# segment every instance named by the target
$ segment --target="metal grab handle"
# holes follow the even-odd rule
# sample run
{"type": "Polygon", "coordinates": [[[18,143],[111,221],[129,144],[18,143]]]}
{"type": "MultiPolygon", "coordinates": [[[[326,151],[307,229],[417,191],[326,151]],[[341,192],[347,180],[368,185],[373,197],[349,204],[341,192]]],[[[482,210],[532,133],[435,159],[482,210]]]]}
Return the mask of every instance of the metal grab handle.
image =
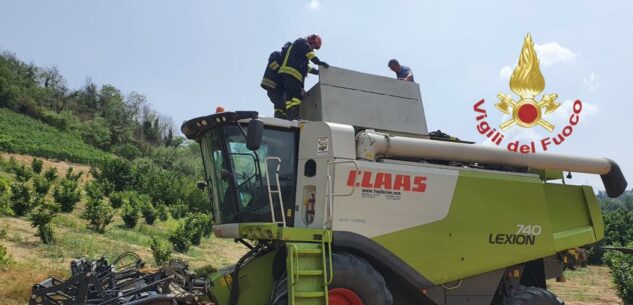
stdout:
{"type": "Polygon", "coordinates": [[[322,243],[322,249],[324,252],[323,254],[324,266],[325,269],[328,266],[325,261],[325,243],[329,244],[328,245],[328,262],[330,267],[329,270],[329,278],[327,278],[325,272],[324,273],[324,280],[326,280],[327,285],[330,285],[333,280],[333,273],[332,250],[331,246],[332,242],[331,233],[329,230],[325,230],[323,234],[322,243]]]}
{"type": "Polygon", "coordinates": [[[328,162],[327,173],[327,184],[326,186],[327,190],[328,204],[323,208],[325,209],[324,213],[326,221],[324,223],[324,229],[330,229],[333,221],[333,197],[347,197],[353,195],[355,191],[356,187],[356,183],[357,175],[359,171],[359,163],[355,160],[336,160],[328,162]],[[330,165],[339,164],[345,164],[347,163],[353,163],[355,168],[354,182],[353,182],[351,191],[348,193],[337,194],[333,193],[334,188],[333,181],[332,177],[330,173],[330,165]]]}
{"type": "Polygon", "coordinates": [[[269,161],[274,160],[272,161],[277,161],[275,172],[275,179],[277,190],[275,191],[278,195],[278,196],[283,227],[287,226],[284,211],[284,207],[282,195],[280,186],[279,173],[281,165],[281,158],[277,157],[268,157],[265,159],[266,169],[266,177],[270,208],[271,212],[272,220],[273,223],[276,223],[276,220],[273,203],[272,196],[273,191],[271,189],[270,176],[268,170],[269,165],[269,161]]]}
{"type": "Polygon", "coordinates": [[[288,270],[292,273],[291,280],[291,286],[295,286],[299,279],[298,265],[299,253],[297,245],[293,244],[288,245],[288,246],[290,257],[290,270],[288,270]]]}
{"type": "MultiPolygon", "coordinates": [[[[329,178],[330,177],[331,177],[330,173],[330,169],[329,165],[338,164],[344,164],[351,163],[354,165],[355,169],[354,183],[352,184],[352,188],[350,192],[348,193],[335,194],[331,194],[331,196],[336,196],[347,197],[353,195],[355,191],[356,187],[356,183],[357,175],[359,171],[360,167],[357,161],[355,160],[334,160],[336,161],[332,161],[328,162],[327,174],[329,178]]],[[[333,187],[332,185],[332,189],[333,191],[333,187]]]]}

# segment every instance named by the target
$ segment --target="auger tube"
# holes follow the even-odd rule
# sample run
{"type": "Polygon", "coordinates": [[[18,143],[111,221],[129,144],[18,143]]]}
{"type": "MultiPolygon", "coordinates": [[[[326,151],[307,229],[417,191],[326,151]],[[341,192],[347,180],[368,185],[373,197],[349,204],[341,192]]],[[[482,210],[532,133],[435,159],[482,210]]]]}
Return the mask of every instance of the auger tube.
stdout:
{"type": "Polygon", "coordinates": [[[380,157],[386,157],[393,156],[398,157],[478,163],[496,164],[511,166],[521,166],[536,169],[549,169],[601,175],[604,186],[609,197],[618,197],[626,190],[627,182],[616,162],[606,158],[595,158],[572,156],[552,153],[524,154],[512,152],[494,147],[474,144],[469,144],[413,138],[398,136],[393,136],[368,129],[360,132],[356,135],[357,157],[361,159],[374,160],[380,157]]]}

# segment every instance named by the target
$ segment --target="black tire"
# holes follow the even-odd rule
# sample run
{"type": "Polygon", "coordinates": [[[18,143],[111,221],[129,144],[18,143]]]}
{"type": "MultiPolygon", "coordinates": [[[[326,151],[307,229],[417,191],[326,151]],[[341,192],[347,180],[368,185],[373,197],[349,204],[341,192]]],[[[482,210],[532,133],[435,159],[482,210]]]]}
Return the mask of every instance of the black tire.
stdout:
{"type": "Polygon", "coordinates": [[[359,296],[365,305],[393,305],[393,298],[391,293],[387,287],[384,279],[381,274],[376,271],[365,259],[345,252],[332,253],[334,277],[332,282],[329,286],[330,289],[339,288],[345,288],[351,290],[359,296]]]}
{"type": "MultiPolygon", "coordinates": [[[[365,305],[393,305],[393,298],[391,293],[387,287],[383,277],[364,259],[345,252],[332,253],[332,260],[334,277],[332,282],[329,286],[329,289],[344,288],[351,290],[358,295],[365,305]]],[[[288,305],[287,294],[287,289],[277,288],[274,293],[277,296],[272,298],[273,305],[288,305]]],[[[286,278],[282,278],[280,284],[286,284],[286,278]]]]}
{"type": "Polygon", "coordinates": [[[545,289],[536,287],[525,287],[517,290],[513,296],[506,298],[504,305],[563,305],[566,304],[555,295],[551,292],[545,289]]]}

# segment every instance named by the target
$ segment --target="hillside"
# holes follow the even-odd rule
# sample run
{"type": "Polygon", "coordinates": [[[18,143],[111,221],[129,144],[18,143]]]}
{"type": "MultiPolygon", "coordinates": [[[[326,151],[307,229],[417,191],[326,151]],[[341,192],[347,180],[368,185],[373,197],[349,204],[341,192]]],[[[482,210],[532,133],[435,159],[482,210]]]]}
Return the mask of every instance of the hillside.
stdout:
{"type": "Polygon", "coordinates": [[[28,154],[34,156],[68,161],[76,163],[91,164],[97,163],[104,159],[113,157],[112,154],[105,152],[85,143],[80,136],[67,132],[63,132],[51,126],[40,121],[18,113],[5,109],[0,108],[0,151],[24,154],[28,154]]]}

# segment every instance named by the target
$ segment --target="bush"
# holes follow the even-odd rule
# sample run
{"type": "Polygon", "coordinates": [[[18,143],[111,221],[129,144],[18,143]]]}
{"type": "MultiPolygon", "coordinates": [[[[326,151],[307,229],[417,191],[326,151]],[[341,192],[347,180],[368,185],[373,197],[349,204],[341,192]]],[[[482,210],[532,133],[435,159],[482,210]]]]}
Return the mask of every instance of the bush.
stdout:
{"type": "Polygon", "coordinates": [[[50,244],[54,242],[54,237],[52,228],[50,224],[54,216],[54,212],[49,209],[44,205],[42,205],[37,208],[31,213],[31,226],[35,228],[36,227],[38,231],[36,235],[39,237],[42,242],[46,244],[50,244]]]}
{"type": "Polygon", "coordinates": [[[152,225],[153,225],[155,221],[157,218],[157,212],[151,202],[147,202],[141,206],[141,211],[144,218],[147,224],[152,225]]]}
{"type": "Polygon", "coordinates": [[[0,267],[3,267],[8,265],[11,264],[12,261],[9,256],[7,252],[7,248],[0,244],[0,267]]]}
{"type": "Polygon", "coordinates": [[[129,202],[129,201],[125,193],[121,192],[112,192],[109,197],[110,202],[113,208],[116,209],[120,208],[123,204],[129,202]]]}
{"type": "Polygon", "coordinates": [[[188,211],[188,206],[184,204],[177,204],[170,207],[170,212],[173,218],[175,219],[179,219],[185,217],[188,211]]]}
{"type": "Polygon", "coordinates": [[[95,180],[94,180],[86,184],[86,185],[84,189],[88,198],[94,200],[100,200],[104,198],[104,193],[100,184],[95,180]]]}
{"type": "Polygon", "coordinates": [[[167,263],[171,258],[171,250],[168,244],[161,241],[155,236],[153,236],[150,242],[150,246],[155,262],[156,266],[161,266],[167,263]]]}
{"type": "Polygon", "coordinates": [[[200,213],[194,213],[189,216],[185,221],[185,229],[190,233],[191,239],[191,243],[194,245],[200,245],[202,236],[210,236],[212,229],[211,219],[208,215],[200,213]]]}
{"type": "Polygon", "coordinates": [[[29,168],[23,165],[21,165],[13,168],[13,172],[16,176],[17,181],[25,182],[29,180],[30,180],[33,175],[33,171],[29,168]]]}
{"type": "Polygon", "coordinates": [[[71,180],[78,181],[81,177],[83,174],[84,173],[80,171],[75,173],[73,167],[69,167],[67,170],[65,178],[71,180]]]}
{"type": "Polygon", "coordinates": [[[159,203],[156,207],[157,215],[160,220],[163,221],[163,222],[168,220],[168,219],[169,212],[167,206],[163,203],[159,203]]]}
{"type": "Polygon", "coordinates": [[[104,203],[103,199],[94,199],[90,198],[86,205],[86,209],[81,218],[87,219],[89,223],[88,228],[93,231],[99,233],[104,233],[107,225],[112,222],[113,215],[114,215],[112,207],[109,205],[104,203]]]}
{"type": "Polygon", "coordinates": [[[15,181],[11,186],[11,197],[12,209],[15,215],[19,216],[23,216],[27,214],[32,208],[32,192],[28,184],[23,182],[15,181]]]}
{"type": "Polygon", "coordinates": [[[52,183],[44,177],[39,175],[35,175],[33,179],[33,184],[35,192],[39,195],[45,196],[48,192],[52,183]]]}
{"type": "Polygon", "coordinates": [[[78,187],[78,182],[75,180],[65,178],[55,187],[53,195],[55,202],[59,203],[61,207],[61,211],[67,213],[72,212],[75,206],[81,199],[81,195],[80,191],[78,187]]]}
{"type": "Polygon", "coordinates": [[[35,158],[33,158],[31,165],[31,167],[34,173],[39,174],[41,173],[43,165],[43,161],[39,159],[35,158]]]}
{"type": "Polygon", "coordinates": [[[121,207],[121,216],[127,228],[134,228],[138,222],[139,218],[139,208],[136,206],[134,206],[128,202],[125,202],[121,207]]]}
{"type": "Polygon", "coordinates": [[[121,144],[123,145],[119,145],[112,148],[112,152],[117,155],[125,158],[130,161],[135,159],[139,157],[141,155],[141,151],[135,146],[131,144],[121,144]]]}
{"type": "Polygon", "coordinates": [[[620,252],[612,251],[613,252],[608,252],[604,255],[604,259],[611,271],[612,278],[616,286],[618,295],[622,300],[625,305],[633,305],[633,255],[626,255],[620,252]]]}
{"type": "Polygon", "coordinates": [[[49,167],[44,173],[44,176],[48,181],[53,182],[57,179],[57,169],[53,167],[49,167]]]}
{"type": "Polygon", "coordinates": [[[113,185],[113,190],[118,192],[123,191],[129,186],[133,185],[134,179],[134,175],[131,163],[123,159],[117,158],[113,158],[105,161],[98,167],[98,172],[94,177],[99,181],[107,181],[113,185]]]}
{"type": "Polygon", "coordinates": [[[9,178],[2,175],[0,175],[0,215],[12,215],[11,202],[11,183],[9,178]]]}
{"type": "Polygon", "coordinates": [[[181,223],[176,227],[174,231],[172,231],[168,239],[172,244],[174,248],[177,252],[185,253],[189,249],[191,245],[191,236],[185,228],[184,224],[181,223]]]}

